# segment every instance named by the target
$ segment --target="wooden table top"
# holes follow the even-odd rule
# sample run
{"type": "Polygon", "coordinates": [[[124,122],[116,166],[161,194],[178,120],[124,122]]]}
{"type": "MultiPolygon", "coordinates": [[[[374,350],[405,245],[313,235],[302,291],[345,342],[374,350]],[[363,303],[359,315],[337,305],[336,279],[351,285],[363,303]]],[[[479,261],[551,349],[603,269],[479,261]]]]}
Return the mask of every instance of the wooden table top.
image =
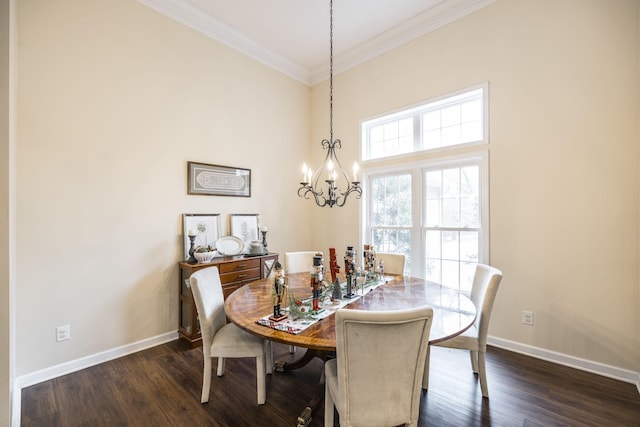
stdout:
{"type": "MultiPolygon", "coordinates": [[[[434,317],[430,334],[430,342],[434,343],[460,334],[472,325],[476,317],[476,308],[469,298],[452,289],[422,279],[399,276],[384,275],[390,279],[387,283],[377,288],[346,306],[347,308],[384,311],[406,309],[426,305],[434,309],[434,317]]],[[[319,321],[298,334],[292,334],[257,324],[255,321],[273,312],[273,308],[270,295],[270,279],[263,279],[243,286],[232,293],[225,301],[225,308],[228,319],[248,332],[279,343],[323,351],[335,351],[335,324],[333,315],[319,321]]],[[[310,273],[297,273],[288,275],[288,290],[300,298],[311,297],[310,273]]],[[[332,306],[324,307],[330,310],[332,306]]]]}

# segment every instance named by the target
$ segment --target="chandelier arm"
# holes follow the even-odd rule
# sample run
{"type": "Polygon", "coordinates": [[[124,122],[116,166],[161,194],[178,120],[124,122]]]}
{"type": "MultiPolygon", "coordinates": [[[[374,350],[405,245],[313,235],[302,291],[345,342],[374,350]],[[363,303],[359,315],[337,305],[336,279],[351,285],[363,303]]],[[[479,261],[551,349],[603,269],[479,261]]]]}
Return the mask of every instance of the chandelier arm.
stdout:
{"type": "Polygon", "coordinates": [[[314,194],[316,204],[320,207],[324,207],[327,204],[328,200],[323,196],[322,196],[315,193],[314,194]]]}
{"type": "Polygon", "coordinates": [[[333,144],[329,147],[329,149],[333,155],[334,162],[347,183],[347,187],[349,187],[350,178],[349,177],[344,169],[341,164],[340,160],[339,160],[335,151],[336,148],[341,148],[341,139],[337,139],[333,141],[332,140],[333,144]]]}
{"type": "Polygon", "coordinates": [[[298,196],[306,199],[310,199],[310,192],[316,203],[319,207],[324,207],[327,203],[327,198],[324,198],[322,190],[318,193],[314,191],[310,185],[303,185],[298,190],[298,196]]]}
{"type": "Polygon", "coordinates": [[[343,207],[346,202],[348,197],[351,193],[355,193],[356,195],[356,199],[360,199],[361,198],[362,190],[358,183],[354,183],[354,185],[350,186],[349,187],[346,192],[341,192],[342,197],[338,197],[336,200],[336,205],[339,207],[343,207]]]}
{"type": "MultiPolygon", "coordinates": [[[[326,174],[327,166],[328,162],[336,157],[332,142],[325,139],[322,143],[323,148],[327,150],[322,166],[314,174],[310,181],[311,186],[317,191],[319,182],[322,176],[326,174]]],[[[322,191],[319,192],[322,194],[322,191]]]]}

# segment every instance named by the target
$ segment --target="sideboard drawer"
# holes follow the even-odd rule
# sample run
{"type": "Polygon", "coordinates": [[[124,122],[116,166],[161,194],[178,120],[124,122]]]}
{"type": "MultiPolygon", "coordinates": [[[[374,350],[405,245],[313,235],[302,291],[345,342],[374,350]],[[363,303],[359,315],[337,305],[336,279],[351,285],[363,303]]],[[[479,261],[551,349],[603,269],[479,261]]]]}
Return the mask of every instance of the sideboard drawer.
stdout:
{"type": "Polygon", "coordinates": [[[250,280],[257,280],[261,278],[259,268],[255,268],[251,269],[247,269],[238,271],[234,271],[229,273],[220,274],[221,284],[227,284],[233,282],[244,282],[250,280]]]}
{"type": "MultiPolygon", "coordinates": [[[[247,259],[239,261],[234,262],[222,263],[218,265],[219,270],[220,274],[228,273],[242,270],[255,269],[259,269],[260,265],[260,259],[255,258],[251,259],[247,259]]],[[[259,272],[257,277],[259,278],[259,272]]]]}

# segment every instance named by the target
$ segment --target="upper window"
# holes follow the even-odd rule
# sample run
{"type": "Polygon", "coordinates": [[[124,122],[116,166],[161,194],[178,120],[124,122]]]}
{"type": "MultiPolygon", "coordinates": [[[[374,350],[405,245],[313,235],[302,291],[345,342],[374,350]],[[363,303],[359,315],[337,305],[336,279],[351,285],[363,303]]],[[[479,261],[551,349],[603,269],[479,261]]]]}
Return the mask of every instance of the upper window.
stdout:
{"type": "Polygon", "coordinates": [[[363,161],[425,150],[431,150],[465,144],[487,143],[486,101],[487,84],[447,96],[431,102],[362,122],[361,127],[363,155],[363,161]]]}

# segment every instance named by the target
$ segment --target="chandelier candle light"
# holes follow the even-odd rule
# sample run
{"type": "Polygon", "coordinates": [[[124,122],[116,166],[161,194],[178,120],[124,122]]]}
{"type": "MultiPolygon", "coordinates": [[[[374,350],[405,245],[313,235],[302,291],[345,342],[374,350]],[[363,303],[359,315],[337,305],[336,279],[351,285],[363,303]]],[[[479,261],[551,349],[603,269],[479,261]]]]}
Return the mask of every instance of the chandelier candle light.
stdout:
{"type": "Polygon", "coordinates": [[[327,206],[331,207],[335,206],[343,207],[349,195],[353,192],[359,200],[362,192],[358,178],[358,164],[354,162],[352,180],[342,167],[336,153],[336,149],[341,147],[341,140],[333,138],[333,13],[332,0],[330,0],[330,59],[329,80],[330,92],[329,96],[330,114],[329,122],[330,126],[330,138],[322,140],[321,145],[327,152],[323,166],[314,173],[304,163],[302,169],[303,175],[300,188],[298,190],[298,195],[307,199],[312,196],[319,207],[327,206]],[[327,184],[327,193],[322,190],[322,180],[327,184]]]}

